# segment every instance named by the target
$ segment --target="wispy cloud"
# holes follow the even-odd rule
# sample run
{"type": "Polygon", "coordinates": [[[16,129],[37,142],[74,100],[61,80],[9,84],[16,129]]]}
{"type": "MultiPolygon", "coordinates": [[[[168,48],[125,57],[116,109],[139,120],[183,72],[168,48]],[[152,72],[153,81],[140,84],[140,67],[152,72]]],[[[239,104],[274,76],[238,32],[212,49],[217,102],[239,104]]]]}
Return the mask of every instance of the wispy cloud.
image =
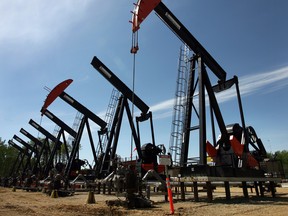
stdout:
{"type": "MultiPolygon", "coordinates": [[[[288,85],[288,66],[271,71],[250,75],[249,75],[242,77],[239,78],[239,86],[242,98],[243,97],[248,96],[254,94],[265,94],[273,92],[281,89],[288,85]]],[[[235,90],[231,89],[220,93],[217,97],[218,98],[218,102],[221,103],[231,100],[233,98],[235,98],[236,94],[235,90]]]]}
{"type": "Polygon", "coordinates": [[[287,81],[288,77],[288,66],[277,69],[276,69],[276,70],[264,73],[257,74],[249,76],[246,76],[241,79],[240,80],[240,85],[242,94],[249,94],[258,91],[262,91],[260,92],[265,93],[279,90],[288,85],[287,81]]]}
{"type": "Polygon", "coordinates": [[[174,104],[174,99],[169,99],[165,101],[163,101],[155,105],[151,106],[150,110],[154,112],[161,111],[168,109],[171,109],[174,104]]]}
{"type": "MultiPolygon", "coordinates": [[[[249,75],[239,78],[239,86],[242,98],[249,95],[261,93],[262,94],[270,93],[281,89],[288,86],[288,66],[287,66],[271,71],[257,74],[249,75]]],[[[168,99],[152,106],[150,110],[153,111],[155,118],[164,118],[171,117],[172,113],[172,109],[174,104],[174,99],[168,99]]],[[[217,94],[218,103],[223,103],[231,100],[236,97],[236,93],[235,89],[230,89],[217,94]]]]}
{"type": "Polygon", "coordinates": [[[81,18],[87,8],[94,1],[90,0],[83,0],[79,1],[63,0],[60,1],[56,0],[43,1],[35,0],[24,1],[26,0],[12,0],[14,1],[5,0],[0,2],[0,12],[1,16],[0,23],[0,45],[8,41],[13,43],[21,41],[22,42],[30,42],[38,44],[46,41],[60,34],[65,29],[81,18]]]}

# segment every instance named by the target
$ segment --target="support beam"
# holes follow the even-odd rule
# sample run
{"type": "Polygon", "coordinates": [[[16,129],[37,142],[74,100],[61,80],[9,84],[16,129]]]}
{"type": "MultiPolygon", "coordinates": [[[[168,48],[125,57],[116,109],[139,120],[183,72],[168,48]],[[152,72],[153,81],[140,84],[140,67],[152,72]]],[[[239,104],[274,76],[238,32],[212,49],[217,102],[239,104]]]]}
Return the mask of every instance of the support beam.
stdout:
{"type": "Polygon", "coordinates": [[[246,181],[242,181],[242,187],[244,198],[248,199],[249,197],[248,193],[247,182],[246,181]]]}
{"type": "Polygon", "coordinates": [[[59,97],[70,105],[77,110],[87,117],[93,121],[101,127],[101,129],[105,129],[105,128],[107,125],[107,123],[84,106],[81,104],[75,99],[66,93],[64,92],[62,92],[59,96],[59,97]]]}
{"type": "Polygon", "coordinates": [[[14,139],[16,140],[23,145],[28,149],[31,151],[34,151],[34,148],[22,139],[16,135],[14,135],[13,138],[14,139]]]}
{"type": "Polygon", "coordinates": [[[180,166],[185,167],[187,166],[188,154],[189,150],[189,146],[191,127],[191,122],[193,106],[193,97],[195,90],[194,85],[195,87],[195,69],[197,58],[198,57],[194,55],[193,60],[192,58],[191,68],[190,68],[187,94],[188,96],[186,100],[185,120],[184,124],[183,139],[181,149],[180,166]]]}
{"type": "Polygon", "coordinates": [[[195,202],[198,202],[199,200],[198,185],[197,181],[194,181],[193,184],[193,188],[194,198],[195,202]]]}
{"type": "Polygon", "coordinates": [[[8,143],[10,145],[19,151],[19,152],[24,153],[28,155],[26,151],[11,140],[9,140],[8,143]]]}
{"type": "Polygon", "coordinates": [[[128,99],[137,107],[140,109],[143,114],[145,114],[147,113],[149,109],[148,105],[147,105],[124,83],[103,63],[95,56],[94,57],[92,60],[91,65],[105,78],[117,89],[128,99]]]}
{"type": "Polygon", "coordinates": [[[226,200],[230,200],[231,198],[230,185],[229,181],[224,181],[225,192],[226,196],[226,200]]]}
{"type": "Polygon", "coordinates": [[[75,138],[77,134],[76,132],[65,123],[61,120],[48,110],[47,109],[42,113],[46,116],[60,127],[64,129],[67,132],[73,137],[75,138]]]}
{"type": "Polygon", "coordinates": [[[21,127],[20,132],[32,141],[37,145],[40,147],[44,146],[43,145],[43,143],[37,139],[37,138],[32,135],[27,131],[24,129],[22,128],[21,127]]]}
{"type": "Polygon", "coordinates": [[[31,119],[30,118],[29,124],[31,125],[41,133],[51,140],[52,142],[56,142],[57,140],[55,136],[50,133],[45,129],[38,124],[34,121],[31,119]]]}
{"type": "Polygon", "coordinates": [[[206,72],[204,68],[204,64],[201,58],[202,57],[198,57],[198,67],[199,87],[199,124],[200,128],[199,135],[199,153],[200,159],[199,164],[201,165],[205,165],[207,164],[206,147],[206,139],[207,141],[206,134],[206,110],[205,96],[205,92],[206,72]]]}

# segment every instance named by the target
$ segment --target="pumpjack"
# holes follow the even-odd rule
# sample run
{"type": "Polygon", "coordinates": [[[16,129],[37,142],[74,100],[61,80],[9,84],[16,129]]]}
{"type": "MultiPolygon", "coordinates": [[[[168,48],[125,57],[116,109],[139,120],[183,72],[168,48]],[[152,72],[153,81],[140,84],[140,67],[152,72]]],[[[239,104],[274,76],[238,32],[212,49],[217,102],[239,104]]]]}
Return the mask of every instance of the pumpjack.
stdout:
{"type": "Polygon", "coordinates": [[[24,166],[25,156],[26,158],[26,159],[31,156],[30,155],[28,148],[23,148],[16,144],[13,140],[9,140],[8,143],[11,146],[18,150],[18,154],[16,159],[14,163],[10,172],[10,182],[6,184],[8,185],[17,186],[17,184],[21,181],[22,175],[21,175],[24,171],[24,166]],[[20,173],[20,177],[19,175],[20,173]]]}
{"type": "Polygon", "coordinates": [[[67,141],[65,134],[65,131],[73,137],[76,137],[76,132],[69,126],[47,109],[43,111],[43,115],[47,116],[47,117],[60,127],[60,129],[57,135],[56,142],[55,142],[53,147],[44,171],[44,176],[48,176],[52,168],[56,168],[58,172],[63,172],[63,170],[65,166],[64,161],[61,161],[58,157],[58,161],[57,159],[57,155],[58,151],[60,156],[61,147],[63,146],[65,158],[66,162],[69,158],[69,153],[67,141]],[[57,162],[55,165],[55,161],[57,161],[57,162]]]}
{"type": "Polygon", "coordinates": [[[21,127],[20,132],[31,140],[35,145],[35,155],[36,155],[34,163],[31,170],[33,174],[34,175],[41,178],[44,166],[45,166],[45,161],[46,161],[48,156],[49,146],[47,146],[47,143],[42,142],[27,131],[21,127]]]}
{"type": "MultiPolygon", "coordinates": [[[[112,182],[116,193],[123,191],[126,191],[126,199],[125,204],[128,208],[151,207],[151,201],[142,195],[142,189],[143,183],[142,178],[148,178],[149,174],[152,173],[150,178],[157,179],[165,185],[165,181],[163,180],[165,167],[158,163],[158,157],[161,155],[166,153],[166,150],[162,144],[156,145],[155,140],[152,113],[149,109],[149,106],[143,101],[126,85],[103,63],[95,55],[92,60],[91,65],[118,90],[122,94],[119,98],[117,107],[109,135],[105,153],[104,152],[103,157],[99,164],[99,174],[98,178],[102,178],[102,183],[112,182]],[[120,133],[120,129],[122,124],[124,111],[126,111],[134,143],[136,147],[137,155],[136,160],[131,159],[127,161],[117,161],[116,152],[118,144],[118,140],[120,133]],[[140,123],[146,121],[150,121],[151,142],[143,144],[141,143],[140,128],[140,123]],[[133,114],[130,109],[128,100],[138,108],[141,112],[139,116],[136,116],[136,127],[135,127],[133,114]]],[[[125,147],[129,150],[129,145],[125,147]]]]}
{"type": "Polygon", "coordinates": [[[49,171],[53,166],[52,164],[56,149],[59,149],[60,144],[59,139],[60,134],[62,134],[64,143],[66,147],[67,161],[61,165],[61,173],[62,177],[65,181],[67,187],[70,181],[80,178],[85,181],[94,180],[95,176],[95,171],[93,170],[90,164],[88,164],[91,168],[90,170],[87,169],[83,170],[80,168],[88,162],[79,158],[79,153],[80,143],[85,127],[86,126],[94,161],[98,160],[95,149],[92,134],[90,127],[89,120],[91,120],[101,127],[98,133],[99,141],[101,144],[101,136],[107,133],[106,125],[108,124],[80,103],[74,98],[67,94],[64,90],[73,82],[69,79],[64,81],[59,84],[51,91],[47,97],[43,106],[41,109],[41,113],[49,118],[61,127],[60,131],[58,135],[56,144],[52,150],[51,154],[46,171],[47,176],[49,171]],[[58,96],[60,98],[77,110],[82,113],[79,126],[78,131],[75,131],[50,112],[47,108],[58,96]],[[65,137],[64,130],[70,134],[74,139],[72,143],[71,151],[68,151],[65,137]]]}
{"type": "MultiPolygon", "coordinates": [[[[22,144],[25,148],[24,153],[21,158],[20,162],[16,171],[12,174],[11,179],[12,183],[11,184],[15,186],[20,186],[26,188],[30,188],[33,182],[33,179],[36,180],[36,175],[32,172],[37,169],[36,168],[38,164],[34,162],[39,160],[37,159],[40,157],[38,148],[39,148],[40,143],[29,144],[19,137],[19,136],[15,135],[12,138],[22,144]],[[24,158],[25,154],[28,157],[24,158]],[[33,158],[37,158],[34,161],[33,158]],[[21,163],[22,165],[22,170],[21,167],[21,163]]],[[[16,144],[11,140],[10,139],[9,144],[17,149],[21,152],[23,152],[23,149],[16,144]]],[[[25,133],[29,133],[23,129],[22,128],[22,133],[27,132],[25,133]]]]}
{"type": "Polygon", "coordinates": [[[267,171],[263,167],[267,158],[266,150],[262,142],[258,137],[252,126],[246,128],[238,83],[238,79],[235,75],[231,80],[226,80],[226,72],[200,43],[176,17],[164,4],[161,0],[138,0],[134,8],[132,18],[132,32],[134,33],[133,42],[131,53],[135,54],[139,50],[137,36],[140,25],[150,13],[154,10],[159,18],[166,24],[185,45],[189,47],[194,53],[190,60],[190,70],[186,100],[185,115],[185,121],[183,129],[183,140],[181,148],[180,173],[182,176],[189,175],[200,175],[198,174],[217,176],[264,176],[267,171]],[[241,125],[237,123],[226,125],[217,101],[216,93],[230,88],[234,85],[236,86],[237,96],[240,111],[241,125]],[[189,159],[188,155],[189,149],[190,133],[195,130],[199,130],[199,160],[196,167],[189,163],[189,159]],[[206,103],[207,97],[209,102],[213,139],[213,145],[207,140],[207,124],[206,103]],[[214,87],[211,83],[206,67],[218,78],[218,82],[214,87]],[[213,158],[218,169],[207,166],[207,154],[213,158]],[[193,111],[198,118],[199,125],[192,126],[191,120],[193,111]],[[215,118],[220,132],[220,139],[216,142],[215,131],[215,118]],[[197,111],[193,100],[197,94],[199,103],[197,111]]]}
{"type": "Polygon", "coordinates": [[[94,56],[90,64],[105,78],[122,94],[119,98],[117,108],[115,113],[114,118],[109,135],[108,141],[104,155],[102,160],[99,164],[99,172],[103,178],[113,171],[113,166],[111,166],[111,161],[114,161],[117,148],[124,111],[125,110],[127,115],[131,131],[136,148],[137,154],[138,156],[137,161],[131,161],[127,163],[135,168],[136,166],[140,167],[140,172],[142,176],[150,169],[152,168],[156,170],[163,171],[163,167],[158,165],[158,161],[157,156],[164,153],[163,145],[156,145],[155,140],[153,122],[152,113],[149,109],[149,106],[142,100],[124,83],[98,58],[94,56]],[[148,121],[149,120],[150,124],[151,138],[151,142],[141,145],[140,132],[140,122],[148,121]],[[132,114],[128,102],[128,100],[136,106],[141,112],[140,116],[136,116],[136,128],[135,126],[132,114]]]}
{"type": "Polygon", "coordinates": [[[50,133],[40,125],[34,121],[35,120],[30,119],[29,124],[45,136],[42,141],[43,145],[41,151],[45,151],[41,154],[43,154],[43,158],[41,162],[42,162],[42,166],[38,175],[39,175],[40,179],[42,179],[46,177],[47,173],[47,167],[51,167],[50,166],[48,162],[51,155],[51,143],[53,143],[57,144],[59,142],[61,145],[61,141],[57,140],[57,138],[53,135],[50,133]],[[45,173],[46,171],[46,175],[45,173]]]}

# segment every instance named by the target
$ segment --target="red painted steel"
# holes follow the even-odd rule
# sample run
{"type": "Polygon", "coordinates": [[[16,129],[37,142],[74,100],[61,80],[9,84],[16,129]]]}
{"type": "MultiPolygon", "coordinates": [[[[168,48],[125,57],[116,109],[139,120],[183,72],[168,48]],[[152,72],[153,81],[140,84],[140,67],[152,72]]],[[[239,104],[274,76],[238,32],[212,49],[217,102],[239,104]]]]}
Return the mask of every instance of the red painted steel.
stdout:
{"type": "Polygon", "coordinates": [[[217,156],[217,150],[212,145],[209,141],[206,141],[206,152],[207,152],[209,156],[213,158],[217,156]]]}
{"type": "Polygon", "coordinates": [[[48,95],[45,101],[43,107],[42,105],[41,111],[42,115],[43,115],[45,111],[51,103],[53,103],[54,100],[69,86],[73,81],[72,79],[68,79],[64,81],[59,84],[55,87],[54,88],[48,95]]]}
{"type": "Polygon", "coordinates": [[[132,18],[132,31],[135,32],[140,28],[140,25],[144,20],[151,12],[161,1],[162,0],[138,0],[138,1],[135,5],[132,18]]]}
{"type": "Polygon", "coordinates": [[[235,136],[230,136],[230,143],[234,152],[236,156],[242,157],[242,156],[244,149],[244,145],[239,142],[235,136]]]}

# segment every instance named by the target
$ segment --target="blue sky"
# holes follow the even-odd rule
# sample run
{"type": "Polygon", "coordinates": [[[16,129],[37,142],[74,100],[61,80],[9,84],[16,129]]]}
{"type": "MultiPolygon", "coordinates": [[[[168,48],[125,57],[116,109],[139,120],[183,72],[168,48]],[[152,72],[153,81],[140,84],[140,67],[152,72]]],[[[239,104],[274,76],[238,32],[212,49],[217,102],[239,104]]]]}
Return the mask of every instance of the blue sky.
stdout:
{"type": "MultiPolygon", "coordinates": [[[[48,93],[43,87],[52,88],[65,79],[74,79],[73,83],[65,91],[100,117],[105,112],[111,95],[112,87],[90,64],[94,54],[102,61],[124,82],[132,89],[132,69],[133,57],[130,53],[131,43],[131,21],[134,0],[119,1],[111,0],[58,0],[32,0],[28,2],[23,0],[2,0],[0,4],[0,67],[1,71],[0,88],[1,107],[0,112],[0,137],[4,140],[10,140],[15,133],[26,140],[19,131],[22,127],[36,137],[39,133],[27,123],[31,118],[40,124],[40,110],[48,93]]],[[[287,122],[288,118],[287,110],[288,102],[287,92],[288,88],[288,31],[287,27],[288,13],[288,2],[284,0],[271,1],[267,0],[241,1],[215,0],[182,0],[178,1],[162,0],[165,4],[208,51],[224,69],[227,73],[227,79],[238,76],[247,125],[253,126],[266,147],[267,151],[287,150],[288,130],[287,122]]],[[[139,33],[139,43],[140,49],[136,57],[135,93],[149,106],[153,113],[156,143],[164,143],[168,148],[170,136],[173,100],[176,86],[177,64],[181,42],[162,22],[153,12],[142,24],[139,33]]],[[[218,96],[226,124],[240,122],[235,105],[236,101],[232,91],[218,96]]],[[[72,127],[76,111],[59,98],[48,109],[72,127]]],[[[123,125],[117,152],[123,156],[130,156],[130,135],[127,121],[123,125]]],[[[43,117],[41,125],[52,133],[55,125],[48,119],[43,117]]],[[[92,158],[89,146],[83,141],[81,154],[87,158],[92,158]]],[[[143,143],[150,140],[144,124],[143,143]]],[[[190,148],[191,155],[198,156],[197,147],[190,148]]],[[[210,72],[211,80],[216,84],[215,76],[210,72]]],[[[96,139],[97,125],[92,125],[96,139]]]]}

